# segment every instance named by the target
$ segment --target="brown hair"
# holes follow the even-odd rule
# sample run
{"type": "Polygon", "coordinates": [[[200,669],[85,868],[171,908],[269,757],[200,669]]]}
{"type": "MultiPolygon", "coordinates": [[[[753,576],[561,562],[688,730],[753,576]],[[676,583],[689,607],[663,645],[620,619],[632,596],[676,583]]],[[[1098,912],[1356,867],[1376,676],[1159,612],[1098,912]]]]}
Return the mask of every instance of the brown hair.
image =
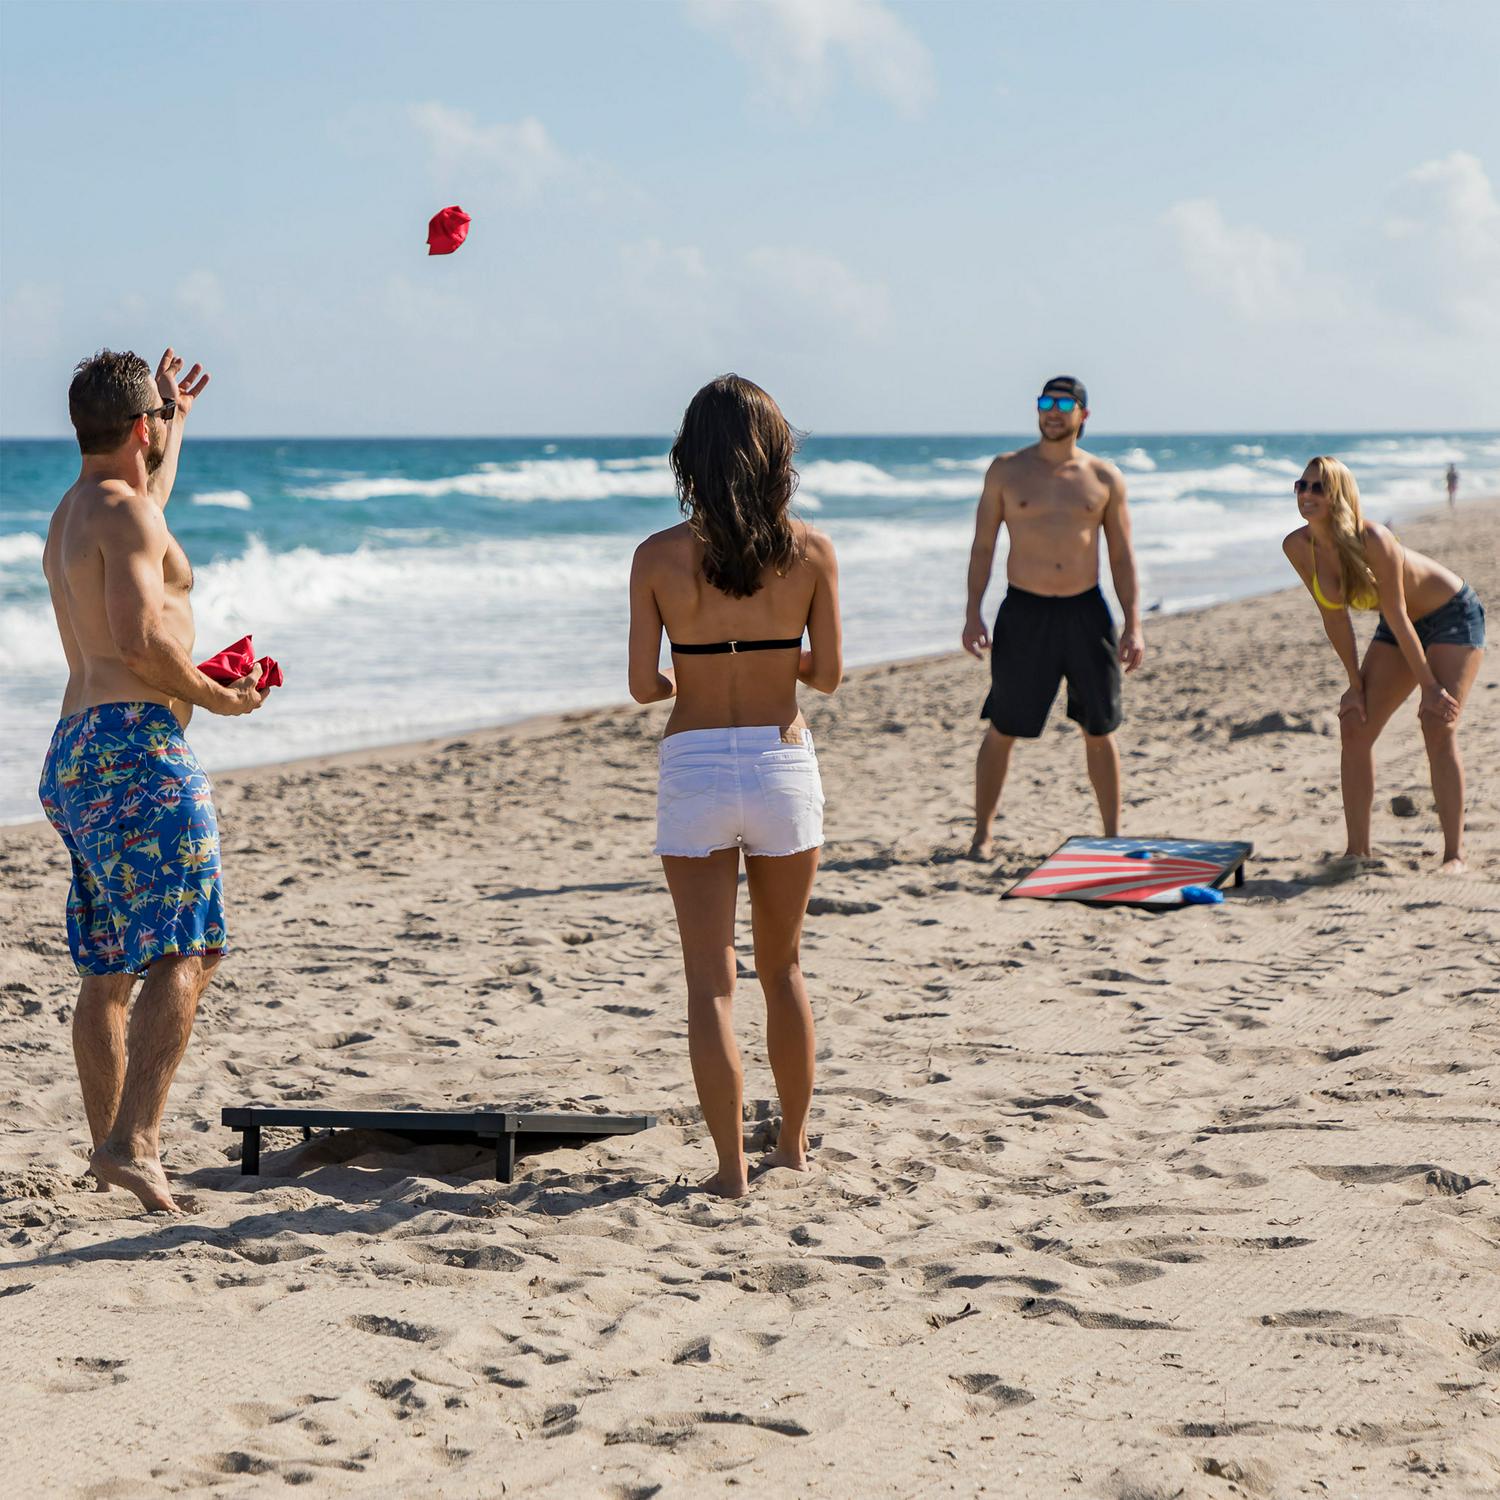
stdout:
{"type": "Polygon", "coordinates": [[[68,393],[69,414],[82,454],[107,454],[115,451],[125,442],[134,419],[159,404],[157,389],[147,362],[133,352],[117,352],[105,349],[77,364],[68,393]]]}
{"type": "Polygon", "coordinates": [[[762,574],[768,566],[784,573],[798,556],[798,545],[787,513],[799,479],[792,465],[797,437],[773,399],[757,385],[731,372],[706,384],[691,401],[670,454],[681,509],[704,549],[703,570],[709,584],[734,598],[748,598],[762,587],[762,574]]]}

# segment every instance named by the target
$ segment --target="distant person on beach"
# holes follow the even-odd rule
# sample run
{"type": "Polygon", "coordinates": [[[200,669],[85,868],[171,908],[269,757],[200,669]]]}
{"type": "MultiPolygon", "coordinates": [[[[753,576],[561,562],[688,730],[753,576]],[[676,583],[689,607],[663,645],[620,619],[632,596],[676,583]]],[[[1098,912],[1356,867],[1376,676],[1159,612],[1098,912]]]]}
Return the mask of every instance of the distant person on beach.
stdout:
{"type": "Polygon", "coordinates": [[[743,1077],[731,1016],[736,983],[735,918],[741,853],[745,858],[755,969],[767,1005],[766,1040],[782,1111],[778,1141],[762,1165],[809,1171],[807,1124],[814,1079],[814,1025],[800,960],[801,929],[822,846],[823,793],[812,738],[797,704],[798,683],[832,694],[843,677],[836,559],[829,539],[788,514],[796,482],[794,433],[770,395],[732,373],[706,384],[687,409],[670,457],[685,522],[648,538],[635,552],[630,585],[629,686],[641,704],[675,699],[660,748],[656,844],[677,914],[688,995],[689,1052],[697,1092],[718,1156],[718,1170],[701,1185],[728,1198],[749,1190],[742,1130],[743,1077]],[[671,643],[673,670],[659,667],[663,630],[671,643]]]}
{"type": "Polygon", "coordinates": [[[1448,502],[1451,510],[1455,505],[1459,476],[1455,465],[1450,462],[1446,472],[1445,479],[1448,502]]]}
{"type": "Polygon", "coordinates": [[[1471,587],[1445,566],[1403,546],[1387,527],[1363,518],[1357,484],[1349,468],[1334,458],[1322,456],[1312,459],[1295,485],[1298,508],[1306,523],[1285,538],[1282,549],[1319,607],[1323,627],[1350,682],[1338,705],[1342,742],[1341,775],[1347,838],[1346,858],[1370,858],[1375,742],[1394,711],[1420,686],[1419,715],[1444,842],[1442,872],[1463,872],[1464,772],[1457,739],[1461,712],[1478,671],[1485,637],[1485,610],[1471,587]],[[1361,667],[1348,610],[1380,610],[1379,621],[1361,667]]]}
{"type": "Polygon", "coordinates": [[[975,827],[970,856],[980,860],[993,857],[992,828],[1016,739],[1040,737],[1061,682],[1067,680],[1067,714],[1082,730],[1087,768],[1107,837],[1118,834],[1121,802],[1119,754],[1114,734],[1121,721],[1121,671],[1134,672],[1145,656],[1124,479],[1116,467],[1078,447],[1089,412],[1084,384],[1070,376],[1049,379],[1037,401],[1040,442],[994,459],[983,484],[969,566],[964,648],[977,658],[990,651],[991,687],[980,714],[989,724],[977,756],[975,827]],[[991,634],[980,615],[1002,522],[1009,528],[1006,590],[991,634]],[[1113,581],[1125,621],[1119,638],[1099,584],[1099,533],[1103,529],[1113,581]]]}
{"type": "Polygon", "coordinates": [[[193,663],[192,568],[163,518],[177,470],[186,417],[210,380],[196,363],[179,381],[184,361],[168,348],[154,373],[137,354],[103,351],[77,365],[67,399],[82,456],[81,472],[52,515],[42,562],[70,675],[38,789],[43,808],[72,858],[66,936],[81,983],[73,1021],[73,1044],[93,1146],[90,1167],[101,1187],[126,1187],[150,1210],[177,1211],[159,1156],[159,1128],[169,1088],[186,1047],[200,996],[227,945],[216,818],[209,782],[182,735],[194,705],[225,716],[250,713],[264,701],[256,686],[259,669],[228,687],[209,680],[193,663]],[[126,1017],[132,988],[144,976],[139,994],[126,1017]]]}

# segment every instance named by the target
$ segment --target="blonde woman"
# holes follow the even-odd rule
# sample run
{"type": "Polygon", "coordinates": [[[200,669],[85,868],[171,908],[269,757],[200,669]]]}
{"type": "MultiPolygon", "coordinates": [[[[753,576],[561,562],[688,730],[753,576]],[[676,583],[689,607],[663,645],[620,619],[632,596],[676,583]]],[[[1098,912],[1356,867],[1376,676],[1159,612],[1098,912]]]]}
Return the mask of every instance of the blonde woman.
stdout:
{"type": "Polygon", "coordinates": [[[1342,745],[1341,777],[1348,842],[1346,857],[1369,857],[1374,780],[1374,744],[1390,717],[1415,688],[1420,688],[1419,719],[1427,749],[1432,786],[1444,839],[1442,873],[1463,872],[1464,771],[1457,738],[1461,713],[1478,671],[1485,637],[1485,610],[1472,589],[1446,566],[1403,546],[1388,528],[1362,518],[1358,487],[1350,470],[1335,458],[1313,458],[1295,485],[1298,507],[1306,524],[1284,538],[1283,550],[1318,605],[1324,629],[1348,676],[1349,686],[1339,704],[1342,745]],[[1361,668],[1348,609],[1380,611],[1379,622],[1361,668]]]}

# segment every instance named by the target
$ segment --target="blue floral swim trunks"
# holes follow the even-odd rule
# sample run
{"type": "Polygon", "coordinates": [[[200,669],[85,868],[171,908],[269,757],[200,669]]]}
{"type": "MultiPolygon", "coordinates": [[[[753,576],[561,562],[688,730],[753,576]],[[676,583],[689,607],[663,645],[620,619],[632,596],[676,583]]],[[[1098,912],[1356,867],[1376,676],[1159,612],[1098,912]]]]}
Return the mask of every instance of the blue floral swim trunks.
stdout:
{"type": "Polygon", "coordinates": [[[140,974],[160,957],[227,952],[218,827],[209,780],[187,744],[175,715],[161,704],[130,702],[99,705],[59,721],[49,748],[38,790],[43,809],[71,855],[73,875],[66,912],[69,948],[81,975],[140,974]]]}

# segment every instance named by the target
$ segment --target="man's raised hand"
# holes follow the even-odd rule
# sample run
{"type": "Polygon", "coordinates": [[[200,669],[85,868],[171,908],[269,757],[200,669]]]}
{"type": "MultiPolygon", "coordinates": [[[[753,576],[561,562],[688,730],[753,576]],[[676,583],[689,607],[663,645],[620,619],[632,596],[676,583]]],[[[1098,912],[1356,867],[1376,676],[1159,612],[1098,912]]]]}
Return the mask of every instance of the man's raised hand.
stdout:
{"type": "Polygon", "coordinates": [[[210,376],[199,363],[194,363],[185,376],[181,376],[184,360],[169,347],[162,355],[155,376],[158,391],[163,402],[172,401],[176,403],[178,417],[185,417],[196,399],[210,383],[210,376]]]}

